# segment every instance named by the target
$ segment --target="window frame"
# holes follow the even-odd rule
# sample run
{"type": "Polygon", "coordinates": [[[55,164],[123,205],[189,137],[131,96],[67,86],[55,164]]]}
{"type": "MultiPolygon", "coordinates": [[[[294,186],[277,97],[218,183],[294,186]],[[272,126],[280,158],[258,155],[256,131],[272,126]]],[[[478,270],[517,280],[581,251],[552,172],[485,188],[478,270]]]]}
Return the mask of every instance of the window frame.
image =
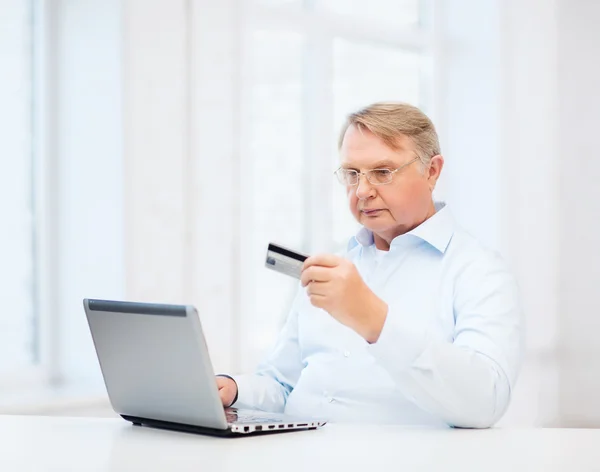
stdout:
{"type": "Polygon", "coordinates": [[[51,54],[53,50],[52,19],[52,10],[50,2],[42,0],[28,0],[30,24],[31,53],[29,58],[31,79],[30,100],[31,140],[30,147],[33,216],[32,220],[33,242],[32,248],[33,270],[32,288],[33,292],[33,305],[35,324],[32,328],[32,362],[27,366],[0,376],[0,391],[8,394],[26,389],[42,387],[57,377],[56,370],[57,366],[55,352],[58,336],[54,328],[57,311],[55,306],[56,300],[55,282],[57,277],[52,277],[56,266],[55,250],[56,224],[55,190],[56,182],[54,155],[50,139],[52,135],[51,102],[53,96],[51,92],[52,78],[51,54]]]}

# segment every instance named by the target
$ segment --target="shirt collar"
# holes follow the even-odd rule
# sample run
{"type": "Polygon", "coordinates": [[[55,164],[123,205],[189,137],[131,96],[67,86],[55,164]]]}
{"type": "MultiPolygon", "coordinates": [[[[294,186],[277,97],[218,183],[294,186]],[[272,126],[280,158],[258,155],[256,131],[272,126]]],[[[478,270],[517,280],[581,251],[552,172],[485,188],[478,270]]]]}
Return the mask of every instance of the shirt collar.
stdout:
{"type": "MultiPolygon", "coordinates": [[[[445,202],[435,202],[436,213],[415,228],[409,232],[398,236],[392,240],[391,247],[410,245],[416,242],[425,241],[442,253],[445,252],[453,236],[455,228],[455,223],[451,213],[445,202]]],[[[374,241],[373,233],[363,226],[350,241],[348,245],[348,250],[359,244],[366,247],[373,245],[374,241]]]]}

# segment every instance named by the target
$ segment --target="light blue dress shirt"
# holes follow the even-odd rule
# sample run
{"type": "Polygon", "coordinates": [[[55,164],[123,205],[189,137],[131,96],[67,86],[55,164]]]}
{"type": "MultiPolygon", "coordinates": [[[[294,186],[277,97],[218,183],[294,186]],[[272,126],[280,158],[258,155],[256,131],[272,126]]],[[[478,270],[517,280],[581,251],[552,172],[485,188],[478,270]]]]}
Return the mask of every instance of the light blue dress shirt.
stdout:
{"type": "Polygon", "coordinates": [[[300,288],[288,318],[273,349],[254,374],[234,376],[238,386],[239,397],[234,406],[323,418],[336,422],[388,423],[419,426],[490,427],[503,415],[508,406],[521,363],[523,347],[523,323],[517,285],[501,258],[459,227],[443,203],[436,203],[437,212],[415,229],[394,239],[388,252],[375,249],[372,233],[363,227],[350,242],[346,257],[355,264],[365,282],[375,294],[388,304],[388,314],[378,341],[370,344],[354,331],[337,321],[324,310],[312,306],[304,288],[300,288]]]}

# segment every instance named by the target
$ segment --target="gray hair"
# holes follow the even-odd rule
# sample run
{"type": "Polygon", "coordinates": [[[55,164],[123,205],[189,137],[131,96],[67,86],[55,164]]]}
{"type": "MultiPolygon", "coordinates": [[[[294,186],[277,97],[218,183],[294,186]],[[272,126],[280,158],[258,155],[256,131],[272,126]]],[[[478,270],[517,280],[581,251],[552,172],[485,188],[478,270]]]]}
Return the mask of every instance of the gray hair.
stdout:
{"type": "Polygon", "coordinates": [[[402,136],[406,136],[411,139],[415,146],[417,154],[424,168],[428,166],[433,156],[440,154],[440,148],[438,136],[432,121],[418,108],[408,104],[399,102],[377,102],[348,115],[339,135],[338,150],[342,145],[344,136],[348,128],[353,125],[360,130],[366,129],[379,138],[388,146],[395,150],[399,150],[398,139],[402,136]]]}

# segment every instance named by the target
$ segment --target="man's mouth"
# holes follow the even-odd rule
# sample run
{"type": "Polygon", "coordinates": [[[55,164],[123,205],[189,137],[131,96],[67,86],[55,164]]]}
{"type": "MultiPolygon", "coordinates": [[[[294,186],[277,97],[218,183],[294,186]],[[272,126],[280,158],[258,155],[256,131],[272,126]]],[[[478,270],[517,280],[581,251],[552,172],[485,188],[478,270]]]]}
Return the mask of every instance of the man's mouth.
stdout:
{"type": "Polygon", "coordinates": [[[364,209],[360,211],[367,216],[374,216],[383,211],[383,209],[364,209]]]}

